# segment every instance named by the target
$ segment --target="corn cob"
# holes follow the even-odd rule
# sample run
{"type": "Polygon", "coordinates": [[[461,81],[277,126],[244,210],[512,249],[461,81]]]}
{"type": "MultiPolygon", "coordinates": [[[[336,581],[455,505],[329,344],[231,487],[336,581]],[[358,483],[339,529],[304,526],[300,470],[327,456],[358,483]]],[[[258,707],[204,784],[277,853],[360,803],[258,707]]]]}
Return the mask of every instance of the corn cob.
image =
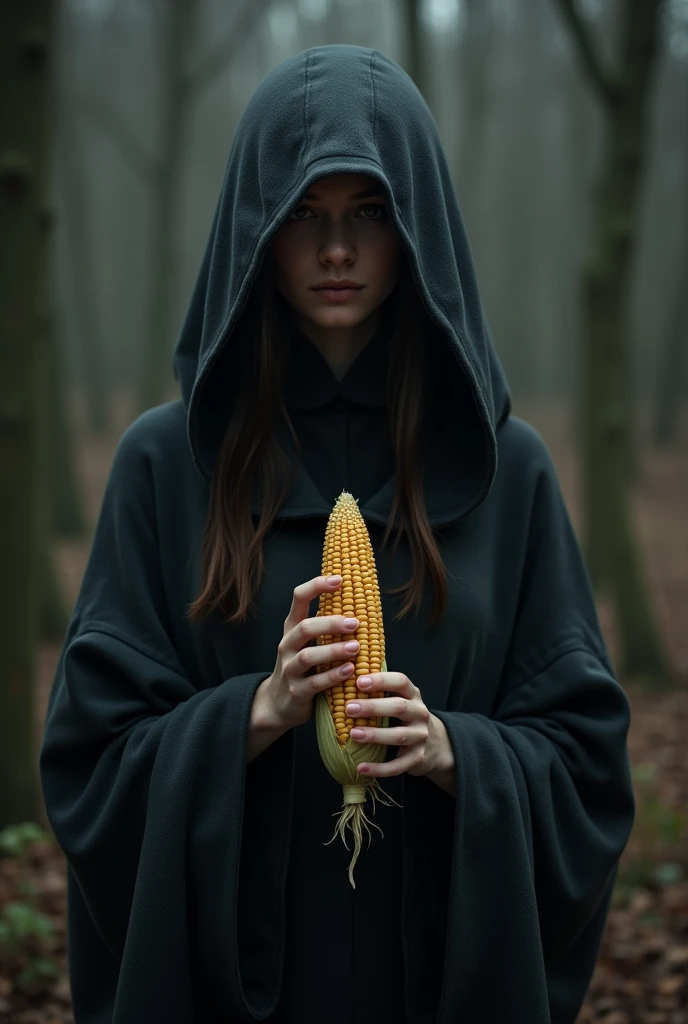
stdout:
{"type": "MultiPolygon", "coordinates": [[[[355,841],[354,855],[349,866],[349,880],[354,889],[353,870],[361,847],[361,824],[370,832],[363,807],[369,787],[374,804],[376,797],[384,803],[397,803],[382,791],[377,778],[367,778],[357,773],[357,765],[364,762],[384,761],[387,746],[380,744],[362,744],[350,739],[352,726],[388,727],[389,718],[351,718],[346,716],[346,703],[357,698],[373,699],[385,696],[385,691],[361,692],[356,683],[359,676],[387,670],[382,609],[374,555],[367,528],[356,501],[349,492],[342,491],[329,517],[325,535],[322,564],[322,575],[341,575],[343,581],[337,591],[321,595],[317,616],[344,615],[360,620],[356,632],[345,636],[324,633],[315,641],[319,646],[355,637],[360,643],[359,653],[353,661],[356,671],[347,679],[318,694],[316,700],[316,730],[320,752],[328,771],[343,787],[344,801],[333,839],[339,831],[346,846],[344,831],[347,825],[353,830],[355,841]]],[[[317,667],[319,673],[346,662],[333,660],[317,667]]]]}

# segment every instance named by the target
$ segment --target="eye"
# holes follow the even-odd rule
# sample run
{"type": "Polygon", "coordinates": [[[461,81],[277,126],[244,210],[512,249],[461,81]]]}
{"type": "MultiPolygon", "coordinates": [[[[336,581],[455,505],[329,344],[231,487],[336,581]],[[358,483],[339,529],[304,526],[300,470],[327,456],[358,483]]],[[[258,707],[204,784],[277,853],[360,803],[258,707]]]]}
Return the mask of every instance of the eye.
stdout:
{"type": "MultiPolygon", "coordinates": [[[[359,211],[368,211],[362,219],[383,221],[387,219],[387,212],[386,208],[383,204],[375,203],[369,203],[359,207],[359,211]]],[[[310,218],[298,215],[300,211],[305,211],[312,212],[311,208],[303,204],[299,204],[292,212],[290,216],[290,220],[297,221],[303,221],[310,218]]]]}
{"type": "Polygon", "coordinates": [[[298,221],[304,220],[309,218],[301,217],[295,217],[299,210],[309,210],[310,208],[300,203],[292,212],[289,219],[294,219],[298,221]]]}
{"type": "Polygon", "coordinates": [[[385,220],[387,217],[387,211],[385,205],[374,203],[366,204],[360,208],[361,210],[374,211],[380,211],[380,217],[368,216],[364,217],[364,219],[375,220],[385,220]]]}

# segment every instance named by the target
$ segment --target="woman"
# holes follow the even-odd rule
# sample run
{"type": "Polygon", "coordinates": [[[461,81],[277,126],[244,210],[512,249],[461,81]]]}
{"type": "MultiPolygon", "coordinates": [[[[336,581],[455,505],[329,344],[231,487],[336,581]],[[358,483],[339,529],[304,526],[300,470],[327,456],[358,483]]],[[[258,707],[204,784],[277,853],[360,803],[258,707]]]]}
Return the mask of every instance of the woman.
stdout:
{"type": "Polygon", "coordinates": [[[370,49],[339,45],[308,49],[273,69],[257,88],[238,127],[203,263],[174,357],[182,399],[144,413],[123,435],[114,460],[88,565],[51,695],[40,762],[47,813],[68,861],[70,967],[76,1024],[277,1021],[302,1024],[445,1024],[574,1022],[599,949],[616,867],[634,817],[626,744],[630,710],[606,654],[586,573],[546,448],[535,430],[511,415],[508,389],[485,323],[464,231],[434,121],[412,81],[393,61],[370,49]],[[315,648],[317,599],[332,584],[319,574],[326,521],[342,489],[357,497],[376,555],[386,627],[388,672],[373,680],[388,695],[369,706],[361,683],[362,714],[395,716],[372,737],[391,748],[385,762],[367,767],[402,808],[377,804],[374,819],[384,833],[362,849],[353,890],[346,871],[351,851],[329,841],[342,794],[317,754],[312,696],[335,679],[315,672],[322,658],[347,658],[344,648],[315,648]],[[356,285],[341,295],[322,288],[331,281],[356,285]]]}

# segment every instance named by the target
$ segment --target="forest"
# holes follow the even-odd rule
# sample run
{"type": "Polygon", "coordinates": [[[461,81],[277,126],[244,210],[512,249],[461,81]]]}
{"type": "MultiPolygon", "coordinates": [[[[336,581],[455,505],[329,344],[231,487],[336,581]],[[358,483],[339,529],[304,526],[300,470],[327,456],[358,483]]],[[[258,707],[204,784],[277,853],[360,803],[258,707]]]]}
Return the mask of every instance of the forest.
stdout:
{"type": "Polygon", "coordinates": [[[619,871],[602,949],[578,1024],[688,1024],[688,146],[688,0],[25,0],[0,4],[0,222],[2,232],[0,292],[0,1024],[68,1024],[73,1021],[67,972],[65,863],[43,808],[37,764],[46,703],[84,570],[117,441],[140,413],[178,396],[171,359],[205,245],[235,127],[258,83],[274,65],[310,47],[342,43],[374,48],[400,64],[416,83],[436,120],[471,247],[492,336],[512,391],[514,412],[538,429],[552,454],[588,568],[611,661],[633,707],[629,741],[637,819],[619,871]]]}

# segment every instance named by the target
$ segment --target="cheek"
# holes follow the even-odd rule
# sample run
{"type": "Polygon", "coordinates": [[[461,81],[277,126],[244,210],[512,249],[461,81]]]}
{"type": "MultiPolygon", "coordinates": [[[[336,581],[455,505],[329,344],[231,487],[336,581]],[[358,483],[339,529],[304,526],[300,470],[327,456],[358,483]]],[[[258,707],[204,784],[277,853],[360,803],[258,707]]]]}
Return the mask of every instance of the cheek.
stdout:
{"type": "Polygon", "coordinates": [[[285,238],[281,239],[277,238],[272,246],[273,264],[276,280],[289,287],[302,278],[304,266],[307,256],[304,246],[298,244],[292,239],[285,238]]]}
{"type": "Polygon", "coordinates": [[[399,274],[402,254],[400,241],[395,237],[380,242],[374,255],[374,264],[378,278],[381,283],[388,283],[396,280],[399,274]]]}

